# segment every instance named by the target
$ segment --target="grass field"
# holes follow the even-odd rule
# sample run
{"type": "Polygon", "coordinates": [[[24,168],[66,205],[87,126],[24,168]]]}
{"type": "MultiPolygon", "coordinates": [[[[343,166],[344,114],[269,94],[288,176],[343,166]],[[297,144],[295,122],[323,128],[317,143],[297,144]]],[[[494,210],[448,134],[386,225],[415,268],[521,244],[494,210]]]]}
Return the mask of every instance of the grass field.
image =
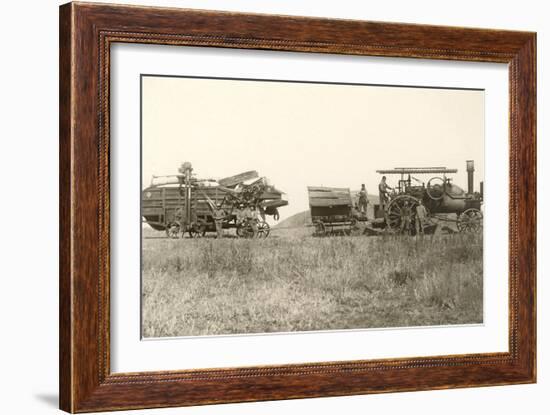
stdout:
{"type": "MultiPolygon", "coordinates": [[[[483,277],[482,234],[439,235],[432,237],[341,237],[319,238],[275,232],[266,240],[249,240],[230,238],[219,240],[211,238],[175,240],[145,237],[143,241],[142,310],[143,336],[150,337],[278,332],[482,323],[483,277]]],[[[145,235],[163,235],[149,231],[145,235]]]]}

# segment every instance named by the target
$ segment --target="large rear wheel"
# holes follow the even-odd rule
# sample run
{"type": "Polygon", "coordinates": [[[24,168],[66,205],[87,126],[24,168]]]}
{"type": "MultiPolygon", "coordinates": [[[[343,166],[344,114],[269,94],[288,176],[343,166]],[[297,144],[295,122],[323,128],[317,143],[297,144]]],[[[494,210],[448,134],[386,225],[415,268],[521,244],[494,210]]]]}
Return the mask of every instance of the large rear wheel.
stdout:
{"type": "Polygon", "coordinates": [[[407,195],[399,195],[391,200],[387,206],[386,215],[386,225],[395,232],[405,234],[413,234],[415,230],[414,222],[416,207],[419,205],[420,201],[414,197],[407,195]]]}

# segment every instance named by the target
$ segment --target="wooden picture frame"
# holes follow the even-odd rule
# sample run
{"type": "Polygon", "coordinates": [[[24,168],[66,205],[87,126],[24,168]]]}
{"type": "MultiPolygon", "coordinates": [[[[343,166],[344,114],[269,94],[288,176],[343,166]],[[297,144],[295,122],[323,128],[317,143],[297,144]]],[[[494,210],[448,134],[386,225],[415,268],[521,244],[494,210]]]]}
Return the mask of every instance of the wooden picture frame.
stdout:
{"type": "Polygon", "coordinates": [[[343,20],[80,3],[70,3],[60,7],[60,405],[61,409],[70,412],[83,412],[344,395],[527,383],[536,381],[536,33],[343,20]],[[276,366],[135,373],[110,373],[110,282],[109,101],[110,46],[116,42],[171,45],[180,45],[358,55],[507,63],[509,67],[510,176],[509,269],[509,352],[415,358],[293,364],[276,366]]]}

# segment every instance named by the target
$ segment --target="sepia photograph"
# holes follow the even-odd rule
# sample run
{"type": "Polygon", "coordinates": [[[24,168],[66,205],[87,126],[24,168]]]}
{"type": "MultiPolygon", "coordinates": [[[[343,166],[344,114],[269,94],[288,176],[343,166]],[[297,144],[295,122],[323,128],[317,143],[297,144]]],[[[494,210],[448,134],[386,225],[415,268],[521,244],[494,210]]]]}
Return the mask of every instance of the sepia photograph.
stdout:
{"type": "Polygon", "coordinates": [[[141,332],[142,338],[235,335],[483,324],[483,209],[485,128],[485,93],[483,89],[318,82],[291,80],[221,78],[141,74],[141,332]]]}

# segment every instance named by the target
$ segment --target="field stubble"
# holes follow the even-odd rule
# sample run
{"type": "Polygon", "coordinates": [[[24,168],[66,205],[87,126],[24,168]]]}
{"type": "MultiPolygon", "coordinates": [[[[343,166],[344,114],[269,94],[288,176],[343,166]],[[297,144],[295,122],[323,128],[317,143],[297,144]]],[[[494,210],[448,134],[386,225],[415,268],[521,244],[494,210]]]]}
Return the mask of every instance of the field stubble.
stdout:
{"type": "Polygon", "coordinates": [[[483,316],[483,254],[482,234],[456,234],[421,238],[409,237],[341,237],[319,238],[292,235],[272,236],[264,240],[226,239],[219,240],[210,238],[178,240],[144,238],[143,243],[142,272],[142,324],[144,337],[161,337],[326,330],[482,323],[483,316]]]}

